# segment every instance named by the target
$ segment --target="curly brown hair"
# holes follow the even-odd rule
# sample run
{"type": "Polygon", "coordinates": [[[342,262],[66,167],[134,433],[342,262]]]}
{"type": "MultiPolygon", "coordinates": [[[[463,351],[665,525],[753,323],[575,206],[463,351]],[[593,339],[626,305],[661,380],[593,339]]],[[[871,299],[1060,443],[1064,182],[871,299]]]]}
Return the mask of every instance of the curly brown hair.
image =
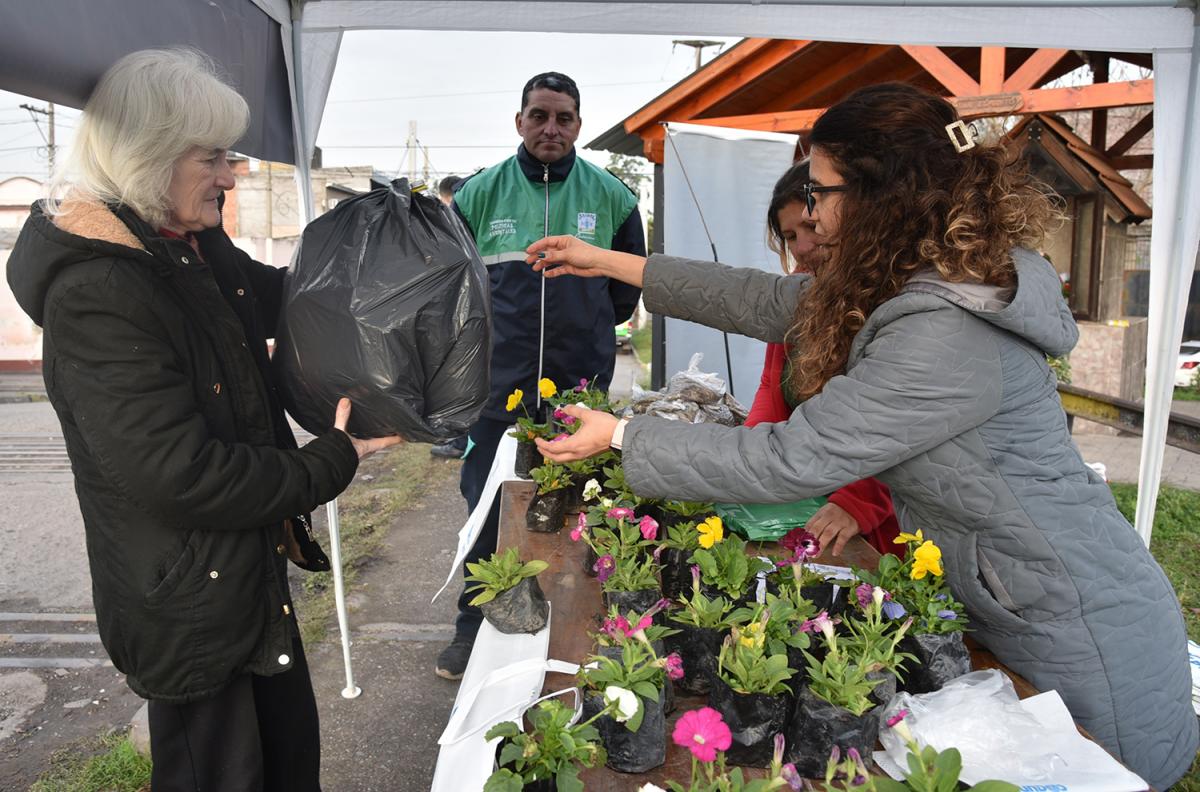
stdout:
{"type": "Polygon", "coordinates": [[[860,89],[827,110],[813,126],[811,145],[830,158],[849,189],[842,194],[839,228],[828,262],[798,305],[793,325],[788,334],[790,372],[785,386],[801,401],[819,392],[830,378],[844,372],[853,338],[877,307],[897,294],[917,271],[933,267],[945,281],[981,283],[1011,288],[1017,279],[1010,252],[1014,246],[1035,247],[1059,212],[1048,189],[1034,182],[1020,153],[999,145],[978,145],[960,154],[953,145],[945,127],[959,119],[953,106],[944,99],[903,83],[886,83],[860,89]]]}

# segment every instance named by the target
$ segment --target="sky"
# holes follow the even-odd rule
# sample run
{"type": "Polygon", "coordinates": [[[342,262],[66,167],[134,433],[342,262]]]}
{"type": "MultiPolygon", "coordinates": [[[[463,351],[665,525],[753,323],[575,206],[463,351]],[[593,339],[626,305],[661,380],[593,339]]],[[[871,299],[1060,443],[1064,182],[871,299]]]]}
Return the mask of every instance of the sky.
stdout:
{"type": "MultiPolygon", "coordinates": [[[[580,85],[582,129],[578,143],[585,157],[604,165],[609,154],[584,152],[581,147],[694,70],[694,49],[672,45],[672,38],[698,38],[684,33],[674,36],[404,31],[367,31],[345,33],[317,143],[323,152],[323,165],[370,165],[388,174],[408,173],[404,157],[410,122],[417,124],[417,139],[427,149],[432,180],[449,173],[464,175],[511,156],[519,142],[513,119],[519,108],[521,88],[531,75],[552,70],[566,73],[580,85]]],[[[38,127],[20,103],[44,107],[46,103],[0,91],[0,180],[17,174],[43,178],[47,171],[44,115],[38,127]]],[[[69,144],[78,110],[57,107],[57,145],[69,144]]],[[[705,63],[721,50],[714,46],[704,51],[705,63]]],[[[723,38],[726,48],[738,39],[723,38]]],[[[423,154],[417,174],[425,167],[423,154]]]]}

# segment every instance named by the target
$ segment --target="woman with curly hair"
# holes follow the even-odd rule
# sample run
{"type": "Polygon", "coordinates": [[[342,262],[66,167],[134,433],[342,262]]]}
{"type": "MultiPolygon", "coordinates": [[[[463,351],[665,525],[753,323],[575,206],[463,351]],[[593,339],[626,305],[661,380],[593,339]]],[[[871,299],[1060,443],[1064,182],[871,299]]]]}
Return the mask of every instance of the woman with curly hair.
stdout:
{"type": "Polygon", "coordinates": [[[576,238],[550,237],[530,247],[529,261],[549,276],[606,276],[641,286],[649,310],[791,346],[783,385],[798,404],[786,421],[747,428],[686,424],[645,416],[624,419],[570,407],[583,426],[569,439],[538,445],[549,459],[565,462],[620,447],[628,484],[640,496],[755,503],[785,502],[819,494],[872,475],[890,486],[903,529],[921,529],[943,549],[947,582],[967,608],[974,636],[1005,664],[1043,690],[1057,689],[1079,724],[1156,788],[1165,789],[1186,772],[1198,748],[1197,720],[1191,709],[1185,630],[1173,587],[1117,507],[1108,486],[1085,466],[1071,438],[1045,355],[1063,356],[1079,336],[1052,268],[1031,249],[1057,212],[1014,155],[1001,147],[977,145],[946,100],[898,83],[860,89],[822,115],[812,130],[811,180],[805,191],[806,205],[829,256],[818,277],[784,276],[656,255],[648,259],[591,248],[576,238]]]}

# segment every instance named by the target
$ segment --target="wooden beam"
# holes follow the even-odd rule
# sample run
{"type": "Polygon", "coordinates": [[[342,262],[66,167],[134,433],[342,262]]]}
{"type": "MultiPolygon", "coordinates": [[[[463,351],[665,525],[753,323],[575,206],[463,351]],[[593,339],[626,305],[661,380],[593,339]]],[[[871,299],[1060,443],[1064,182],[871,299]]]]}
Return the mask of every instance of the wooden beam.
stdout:
{"type": "Polygon", "coordinates": [[[664,120],[689,121],[773,69],[813,42],[806,40],[774,39],[758,39],[736,58],[715,60],[695,74],[695,79],[689,79],[628,118],[624,124],[628,133],[637,133],[648,125],[664,120]]]}
{"type": "Polygon", "coordinates": [[[1117,157],[1123,155],[1148,133],[1153,128],[1153,111],[1151,111],[1130,128],[1121,138],[1105,151],[1107,157],[1117,157]]]}
{"type": "Polygon", "coordinates": [[[980,62],[980,94],[993,94],[1002,92],[1005,77],[1006,59],[1006,51],[1004,47],[981,47],[980,62]]]}
{"type": "Polygon", "coordinates": [[[663,164],[665,144],[664,138],[652,139],[647,138],[643,140],[644,157],[659,165],[663,164]]]}
{"type": "Polygon", "coordinates": [[[886,56],[895,49],[892,45],[858,45],[855,49],[848,52],[845,56],[838,58],[835,62],[803,79],[772,101],[775,110],[788,110],[807,103],[806,100],[817,92],[846,78],[886,56]]]}
{"type": "Polygon", "coordinates": [[[818,117],[824,112],[825,108],[798,110],[714,118],[692,119],[688,123],[759,131],[784,132],[794,133],[809,130],[818,117]]]}
{"type": "Polygon", "coordinates": [[[903,50],[933,76],[955,96],[965,96],[980,95],[980,85],[937,46],[903,45],[903,50]]]}
{"type": "Polygon", "coordinates": [[[1069,54],[1069,50],[1043,48],[1037,50],[1010,76],[1003,82],[1002,92],[1011,92],[1027,90],[1034,87],[1063,58],[1069,54]]]}
{"type": "Polygon", "coordinates": [[[1119,170],[1132,170],[1153,169],[1153,154],[1146,154],[1144,155],[1130,155],[1114,157],[1110,160],[1113,167],[1119,170]]]}
{"type": "MultiPolygon", "coordinates": [[[[1091,142],[1092,147],[1099,151],[1104,151],[1107,146],[1107,134],[1108,116],[1107,109],[1097,108],[1092,111],[1091,142]]],[[[1091,53],[1093,77],[1093,84],[1109,83],[1109,57],[1102,53],[1091,53]]]]}
{"type": "Polygon", "coordinates": [[[948,97],[964,118],[975,118],[1006,114],[1027,114],[1047,112],[1058,112],[1126,106],[1152,105],[1154,98],[1154,81],[1150,79],[1050,89],[1046,88],[986,96],[948,97]]]}

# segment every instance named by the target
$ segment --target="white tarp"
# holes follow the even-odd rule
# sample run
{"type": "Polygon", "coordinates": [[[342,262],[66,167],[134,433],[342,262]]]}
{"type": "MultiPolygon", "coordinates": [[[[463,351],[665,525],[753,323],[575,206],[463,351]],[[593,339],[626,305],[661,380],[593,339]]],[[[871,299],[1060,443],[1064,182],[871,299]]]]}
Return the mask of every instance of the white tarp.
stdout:
{"type": "MultiPolygon", "coordinates": [[[[780,258],[767,247],[766,214],[774,184],[792,163],[798,139],[796,135],[753,132],[701,125],[669,124],[664,149],[664,253],[702,260],[713,260],[710,233],[721,263],[780,272],[780,258]]],[[[728,336],[732,374],[728,371],[722,332],[699,324],[670,318],[665,321],[666,375],[687,369],[692,354],[703,353],[700,370],[717,373],[733,386],[735,397],[749,408],[759,383],[766,344],[734,333],[728,336]]]]}

